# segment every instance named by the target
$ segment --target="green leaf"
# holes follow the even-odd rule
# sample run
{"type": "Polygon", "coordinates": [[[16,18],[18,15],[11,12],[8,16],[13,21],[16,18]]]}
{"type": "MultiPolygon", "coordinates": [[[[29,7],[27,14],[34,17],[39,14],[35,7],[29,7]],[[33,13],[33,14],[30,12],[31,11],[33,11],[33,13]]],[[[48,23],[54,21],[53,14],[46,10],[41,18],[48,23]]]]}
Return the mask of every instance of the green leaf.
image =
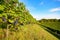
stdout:
{"type": "Polygon", "coordinates": [[[3,11],[4,10],[4,6],[2,5],[0,5],[0,10],[3,11]]]}
{"type": "Polygon", "coordinates": [[[15,21],[9,19],[9,22],[12,23],[15,21]]]}

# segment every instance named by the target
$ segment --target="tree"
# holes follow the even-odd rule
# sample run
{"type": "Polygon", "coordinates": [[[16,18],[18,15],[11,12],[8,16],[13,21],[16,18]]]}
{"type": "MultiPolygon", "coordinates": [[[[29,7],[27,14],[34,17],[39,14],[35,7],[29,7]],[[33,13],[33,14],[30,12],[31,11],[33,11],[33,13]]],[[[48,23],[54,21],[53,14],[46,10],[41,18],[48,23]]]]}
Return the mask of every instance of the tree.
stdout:
{"type": "Polygon", "coordinates": [[[0,18],[1,22],[0,20],[0,26],[2,29],[6,29],[7,31],[6,35],[7,34],[6,36],[8,37],[8,34],[10,33],[8,33],[11,28],[16,28],[20,27],[20,25],[28,24],[31,23],[35,23],[36,20],[30,15],[28,10],[27,10],[25,6],[22,2],[18,2],[18,0],[1,0],[0,5],[0,18]]]}

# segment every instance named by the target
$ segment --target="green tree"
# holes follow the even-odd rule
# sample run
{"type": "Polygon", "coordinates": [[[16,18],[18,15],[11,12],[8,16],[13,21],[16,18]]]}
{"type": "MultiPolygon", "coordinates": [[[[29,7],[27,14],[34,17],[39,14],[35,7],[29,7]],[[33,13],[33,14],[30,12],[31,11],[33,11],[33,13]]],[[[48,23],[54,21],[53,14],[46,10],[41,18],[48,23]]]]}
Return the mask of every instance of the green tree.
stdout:
{"type": "Polygon", "coordinates": [[[3,28],[4,28],[8,30],[8,29],[18,27],[21,25],[32,23],[35,23],[36,21],[30,14],[28,10],[27,10],[25,6],[22,2],[18,2],[18,0],[1,0],[0,5],[0,21],[1,19],[0,24],[1,22],[0,27],[3,28]]]}

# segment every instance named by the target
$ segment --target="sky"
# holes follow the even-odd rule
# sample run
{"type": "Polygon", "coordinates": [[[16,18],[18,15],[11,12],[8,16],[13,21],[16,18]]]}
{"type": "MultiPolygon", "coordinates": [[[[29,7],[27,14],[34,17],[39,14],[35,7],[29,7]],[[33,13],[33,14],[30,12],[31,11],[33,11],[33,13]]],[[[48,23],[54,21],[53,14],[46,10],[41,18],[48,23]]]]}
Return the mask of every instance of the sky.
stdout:
{"type": "Polygon", "coordinates": [[[31,15],[38,20],[43,19],[60,19],[60,0],[19,0],[19,1],[24,3],[26,7],[30,12],[31,15]]]}

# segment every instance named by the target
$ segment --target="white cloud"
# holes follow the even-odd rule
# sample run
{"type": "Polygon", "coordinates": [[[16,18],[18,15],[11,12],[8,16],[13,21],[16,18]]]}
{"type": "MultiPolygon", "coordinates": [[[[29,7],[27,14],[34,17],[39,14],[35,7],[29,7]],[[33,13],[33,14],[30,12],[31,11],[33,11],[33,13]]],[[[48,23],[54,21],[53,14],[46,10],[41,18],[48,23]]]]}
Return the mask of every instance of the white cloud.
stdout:
{"type": "Polygon", "coordinates": [[[43,5],[44,3],[45,2],[40,2],[40,5],[43,5]]]}
{"type": "Polygon", "coordinates": [[[32,16],[38,20],[43,19],[60,19],[60,15],[56,13],[53,13],[49,14],[45,14],[47,15],[39,14],[34,15],[32,16]]]}
{"type": "Polygon", "coordinates": [[[60,6],[59,8],[55,8],[48,10],[51,12],[55,12],[60,11],[60,6]]]}
{"type": "Polygon", "coordinates": [[[56,19],[54,18],[59,19],[60,19],[60,15],[56,13],[51,14],[45,15],[45,17],[43,18],[50,19],[56,19]]]}

